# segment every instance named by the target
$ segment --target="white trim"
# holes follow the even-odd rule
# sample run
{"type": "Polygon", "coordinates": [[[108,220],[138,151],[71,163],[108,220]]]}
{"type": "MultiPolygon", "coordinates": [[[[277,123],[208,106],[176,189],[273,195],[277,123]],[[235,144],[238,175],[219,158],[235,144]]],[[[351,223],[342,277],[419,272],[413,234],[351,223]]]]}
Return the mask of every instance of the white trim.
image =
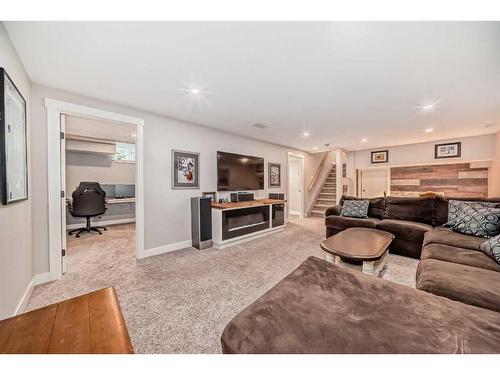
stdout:
{"type": "Polygon", "coordinates": [[[27,287],[13,314],[13,316],[20,314],[24,312],[35,287],[36,286],[50,281],[50,272],[43,273],[34,275],[27,287]]]}
{"type": "Polygon", "coordinates": [[[148,257],[162,254],[175,251],[182,249],[187,248],[192,246],[192,240],[188,240],[180,242],[171,244],[158,247],[144,250],[142,258],[137,257],[140,259],[148,257]]]}
{"type": "MultiPolygon", "coordinates": [[[[304,167],[304,155],[292,152],[287,152],[287,160],[286,164],[287,172],[286,177],[287,175],[287,191],[288,197],[290,196],[289,163],[289,157],[293,157],[301,159],[300,184],[301,182],[301,206],[299,214],[300,219],[305,217],[304,213],[305,201],[304,203],[305,198],[304,167]]],[[[288,215],[289,213],[289,203],[288,206],[288,215]]]]}
{"type": "Polygon", "coordinates": [[[50,280],[56,280],[62,276],[61,261],[61,233],[60,206],[61,202],[60,195],[61,188],[60,173],[60,124],[59,120],[62,113],[96,119],[106,120],[128,125],[132,124],[137,126],[136,141],[136,258],[144,258],[144,207],[143,184],[143,132],[144,120],[142,119],[121,114],[61,101],[45,98],[45,105],[47,109],[47,124],[48,132],[47,141],[48,153],[47,157],[48,165],[48,213],[49,235],[49,256],[50,280]]]}
{"type": "MultiPolygon", "coordinates": [[[[135,222],[135,218],[128,218],[124,219],[120,219],[101,221],[93,221],[93,224],[103,226],[107,226],[131,223],[135,222]]],[[[66,229],[72,230],[73,229],[85,228],[85,223],[74,223],[76,224],[72,224],[66,225],[66,229]]]]}
{"type": "Polygon", "coordinates": [[[252,233],[238,237],[234,239],[226,240],[227,241],[217,242],[213,241],[213,247],[217,249],[222,249],[226,248],[243,243],[251,241],[255,239],[259,238],[279,232],[285,230],[285,225],[282,226],[266,229],[258,232],[252,233]]]}
{"type": "Polygon", "coordinates": [[[386,195],[390,197],[391,191],[391,167],[389,166],[376,166],[378,167],[373,167],[358,169],[357,172],[357,178],[359,182],[358,187],[357,195],[358,197],[362,197],[362,172],[365,171],[383,170],[386,171],[387,178],[386,191],[386,195]]]}

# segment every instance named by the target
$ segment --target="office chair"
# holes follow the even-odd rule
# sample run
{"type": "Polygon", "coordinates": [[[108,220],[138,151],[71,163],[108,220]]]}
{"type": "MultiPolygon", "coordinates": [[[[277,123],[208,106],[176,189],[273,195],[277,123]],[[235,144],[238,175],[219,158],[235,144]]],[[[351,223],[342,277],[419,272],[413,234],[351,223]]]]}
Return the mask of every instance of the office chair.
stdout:
{"type": "Polygon", "coordinates": [[[86,227],[69,231],[69,235],[77,233],[76,237],[80,237],[81,232],[89,232],[94,231],[102,235],[101,229],[105,231],[108,229],[103,226],[91,226],[90,219],[92,217],[100,216],[105,213],[106,207],[105,198],[106,194],[98,182],[81,182],[76,190],[72,194],[72,202],[70,208],[71,215],[75,217],[86,217],[86,227]]]}

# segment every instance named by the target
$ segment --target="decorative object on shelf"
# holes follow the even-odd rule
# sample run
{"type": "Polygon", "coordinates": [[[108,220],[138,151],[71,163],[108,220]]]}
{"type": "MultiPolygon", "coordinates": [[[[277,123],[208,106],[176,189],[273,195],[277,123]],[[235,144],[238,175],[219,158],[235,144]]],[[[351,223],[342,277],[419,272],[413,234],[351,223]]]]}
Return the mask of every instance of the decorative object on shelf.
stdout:
{"type": "Polygon", "coordinates": [[[371,154],[371,162],[372,164],[381,163],[388,163],[389,159],[389,151],[387,150],[382,150],[378,151],[372,151],[371,154]]]}
{"type": "Polygon", "coordinates": [[[281,164],[277,163],[268,163],[269,179],[268,181],[269,187],[281,187],[281,164]]]}
{"type": "Polygon", "coordinates": [[[20,92],[4,69],[0,67],[0,181],[0,193],[2,202],[4,205],[28,199],[28,177],[27,154],[27,131],[26,108],[26,101],[20,92]]]}
{"type": "Polygon", "coordinates": [[[461,142],[452,142],[454,143],[436,144],[435,147],[435,159],[448,158],[461,157],[461,142]]]}
{"type": "Polygon", "coordinates": [[[199,189],[199,153],[175,150],[172,150],[172,189],[199,189]]]}
{"type": "Polygon", "coordinates": [[[209,197],[211,198],[211,202],[217,202],[217,200],[216,196],[217,196],[216,192],[203,192],[202,195],[202,197],[209,197]]]}

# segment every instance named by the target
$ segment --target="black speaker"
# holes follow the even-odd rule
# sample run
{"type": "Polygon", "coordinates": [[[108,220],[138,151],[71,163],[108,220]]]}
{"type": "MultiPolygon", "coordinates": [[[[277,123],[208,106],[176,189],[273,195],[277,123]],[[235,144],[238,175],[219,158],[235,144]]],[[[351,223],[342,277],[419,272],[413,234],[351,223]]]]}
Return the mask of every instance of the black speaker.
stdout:
{"type": "Polygon", "coordinates": [[[192,246],[200,250],[208,248],[212,246],[212,232],[211,197],[191,197],[191,214],[192,236],[192,246]]]}
{"type": "Polygon", "coordinates": [[[252,193],[239,192],[237,193],[232,193],[230,194],[230,198],[231,202],[236,202],[253,201],[254,199],[254,194],[252,193]]]}
{"type": "Polygon", "coordinates": [[[284,200],[285,198],[285,197],[284,193],[269,193],[269,199],[273,199],[284,200]]]}

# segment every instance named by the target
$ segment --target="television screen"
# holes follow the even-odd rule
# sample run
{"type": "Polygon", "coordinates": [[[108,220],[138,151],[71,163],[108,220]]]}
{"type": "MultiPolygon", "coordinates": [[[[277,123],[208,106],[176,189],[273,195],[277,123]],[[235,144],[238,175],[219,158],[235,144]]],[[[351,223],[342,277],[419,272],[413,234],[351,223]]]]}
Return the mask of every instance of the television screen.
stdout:
{"type": "Polygon", "coordinates": [[[217,156],[217,168],[218,180],[217,191],[223,191],[264,190],[264,158],[236,154],[218,151],[217,156]]]}

